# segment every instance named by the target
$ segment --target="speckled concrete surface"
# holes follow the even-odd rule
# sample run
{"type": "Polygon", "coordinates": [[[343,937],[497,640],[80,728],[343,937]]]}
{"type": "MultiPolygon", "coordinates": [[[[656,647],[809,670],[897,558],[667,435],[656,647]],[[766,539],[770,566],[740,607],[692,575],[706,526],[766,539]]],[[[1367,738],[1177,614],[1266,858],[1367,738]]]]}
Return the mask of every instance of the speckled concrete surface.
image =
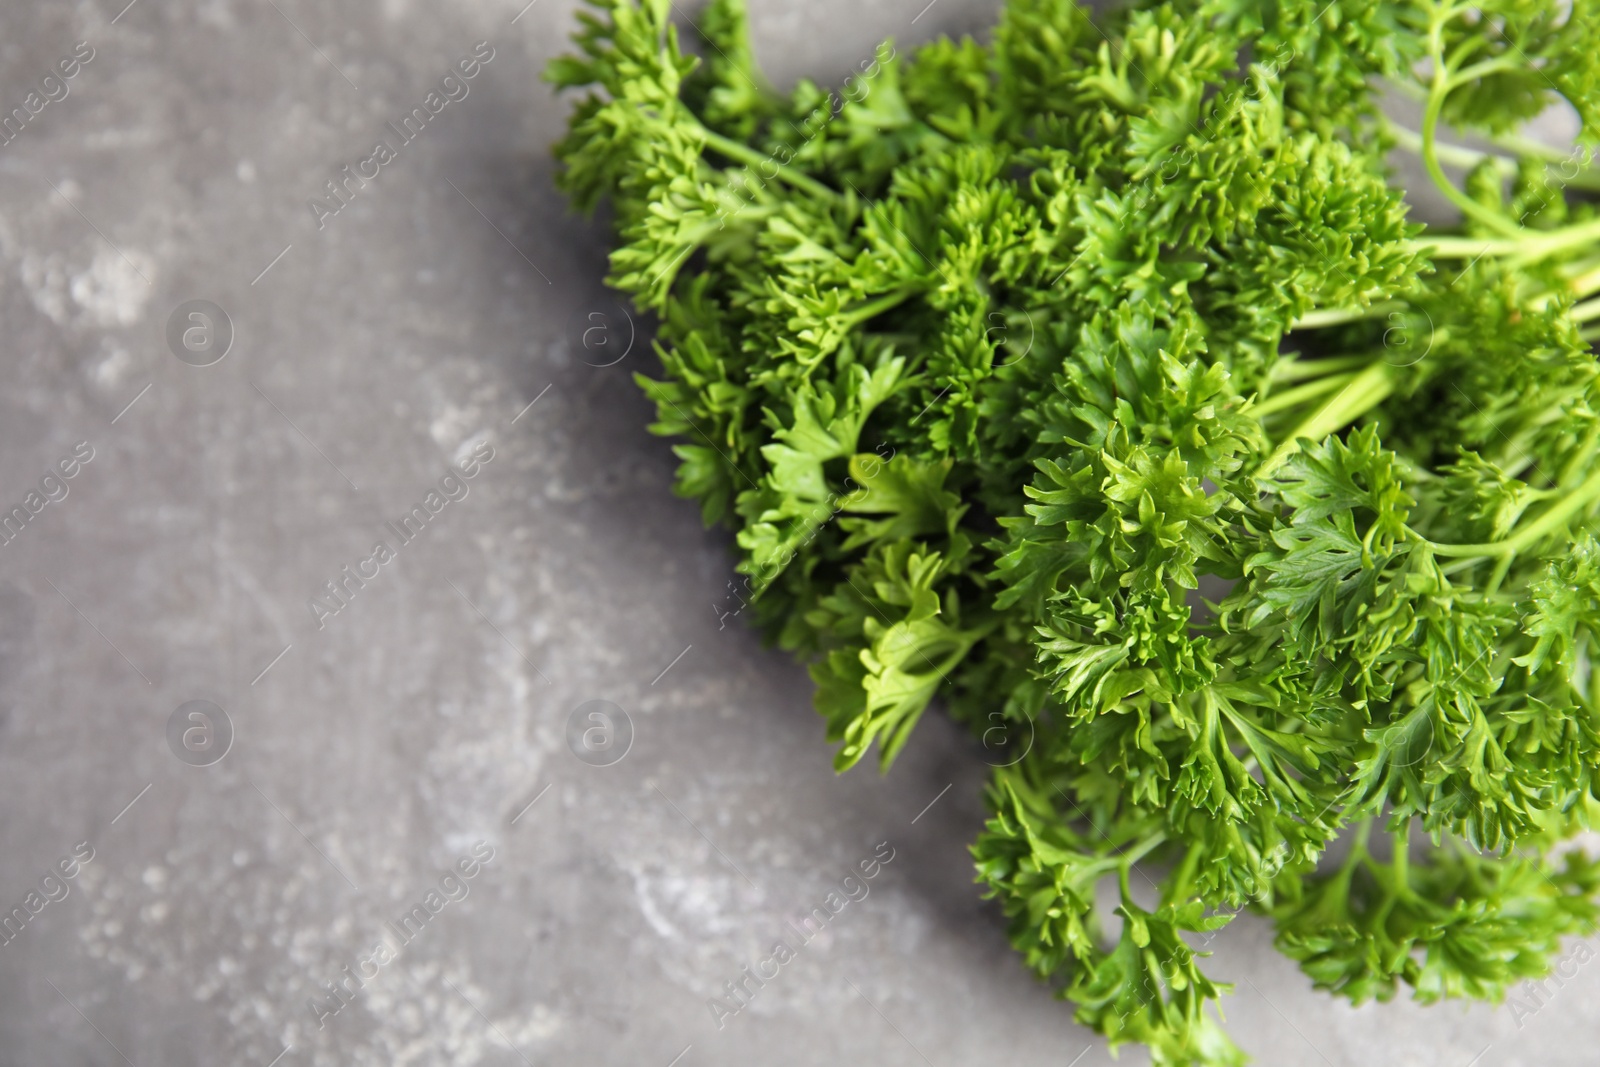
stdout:
{"type": "MultiPolygon", "coordinates": [[[[980,824],[981,752],[933,716],[891,774],[833,776],[803,671],[718,614],[731,571],[725,542],[668,492],[672,461],[627,375],[648,365],[646,347],[601,288],[605,234],[565,211],[546,156],[565,109],[536,78],[569,31],[572,0],[390,0],[335,5],[283,0],[109,0],[0,6],[0,106],[20,107],[58,61],[78,57],[76,72],[0,152],[0,506],[22,505],[43,479],[52,498],[0,552],[0,909],[22,905],[52,870],[73,872],[0,952],[0,1065],[772,1064],[1105,1065],[1110,1054],[1023,972],[973,885],[964,846],[980,824]],[[477,76],[322,226],[308,206],[477,49],[477,76]],[[569,716],[589,700],[611,701],[632,721],[632,749],[609,767],[582,763],[567,746],[569,716]],[[717,1020],[706,1004],[782,939],[798,950],[738,1015],[717,1020]],[[891,855],[803,948],[793,928],[863,861],[891,855]],[[187,363],[168,350],[169,319],[194,299],[224,309],[232,343],[194,319],[187,363]],[[233,738],[223,759],[205,766],[229,733],[221,718],[171,720],[196,699],[224,708],[233,738]],[[405,544],[390,528],[420,504],[431,517],[405,544]],[[346,596],[313,613],[307,602],[336,580],[346,596]]],[[[1226,1006],[1234,1032],[1263,1064],[1498,1066],[1592,1064],[1600,1037],[1596,971],[1584,966],[1538,1010],[1343,1006],[1318,995],[1248,918],[1216,940],[1215,972],[1239,984],[1226,1006]]],[[[778,79],[840,77],[885,34],[905,42],[990,21],[989,0],[755,2],[757,47],[778,79]]]]}

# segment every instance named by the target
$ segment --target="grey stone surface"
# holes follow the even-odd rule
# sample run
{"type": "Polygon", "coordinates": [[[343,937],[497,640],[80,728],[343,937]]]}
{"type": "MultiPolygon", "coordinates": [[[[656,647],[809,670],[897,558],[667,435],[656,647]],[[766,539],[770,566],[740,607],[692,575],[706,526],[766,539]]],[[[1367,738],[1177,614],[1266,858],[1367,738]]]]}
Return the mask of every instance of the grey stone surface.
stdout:
{"type": "MultiPolygon", "coordinates": [[[[803,670],[715,613],[732,573],[726,540],[668,492],[673,463],[628,375],[650,364],[642,335],[616,365],[631,330],[600,285],[606,237],[554,193],[548,151],[566,108],[536,77],[571,28],[572,0],[391,0],[333,5],[289,0],[101,0],[43,5],[0,5],[0,105],[9,112],[82,40],[94,57],[0,154],[0,504],[10,509],[82,441],[94,455],[0,554],[0,901],[9,911],[82,841],[94,856],[0,953],[0,1065],[806,1064],[1105,1065],[1110,1054],[1024,973],[973,884],[965,848],[981,822],[982,752],[933,716],[890,775],[833,775],[803,670]],[[894,860],[720,1030],[706,1003],[781,938],[883,841],[894,860]],[[320,228],[307,205],[482,42],[494,55],[470,85],[320,228]],[[494,855],[352,1001],[322,1019],[307,1003],[362,958],[482,840],[494,855]],[[624,709],[634,734],[625,759],[602,768],[568,750],[568,715],[591,699],[624,709]],[[168,316],[191,299],[223,307],[234,336],[220,363],[168,351],[168,316]],[[235,736],[223,759],[176,758],[167,729],[176,708],[198,699],[224,708],[235,736]],[[386,530],[481,445],[494,455],[407,545],[386,530]],[[307,602],[382,539],[397,552],[320,627],[307,602]],[[581,331],[604,322],[612,347],[599,359],[581,331]]],[[[1347,1007],[1317,994],[1248,917],[1217,938],[1214,971],[1239,984],[1226,1006],[1234,1033],[1264,1064],[1592,1064],[1600,1033],[1595,970],[1584,968],[1522,1027],[1506,1008],[1347,1007]]],[[[838,79],[885,34],[906,42],[991,21],[993,0],[755,2],[758,49],[778,79],[838,79]]]]}

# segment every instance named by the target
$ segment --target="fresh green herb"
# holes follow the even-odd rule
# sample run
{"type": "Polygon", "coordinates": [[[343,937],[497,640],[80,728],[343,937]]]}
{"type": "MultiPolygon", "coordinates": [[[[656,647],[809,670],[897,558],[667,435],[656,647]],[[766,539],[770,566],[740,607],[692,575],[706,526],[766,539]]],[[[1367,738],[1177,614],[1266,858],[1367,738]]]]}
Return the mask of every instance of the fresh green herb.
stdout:
{"type": "Polygon", "coordinates": [[[1201,972],[1199,944],[1247,905],[1272,918],[1280,946],[1319,986],[1352,999],[1504,997],[1516,982],[1547,972],[1563,938],[1596,931],[1600,864],[1561,844],[1592,821],[1600,762],[1600,375],[1589,341],[1600,328],[1600,179],[1586,152],[1552,152],[1517,131],[1561,97],[1582,119],[1581,146],[1600,141],[1600,12],[1587,1],[1177,0],[1094,16],[1064,0],[1009,0],[989,42],[938,40],[906,56],[882,47],[838,95],[804,82],[785,97],[754,69],[739,0],[713,0],[699,22],[701,60],[680,47],[667,0],[598,0],[552,81],[586,90],[557,149],[563,186],[583,209],[609,200],[620,237],[609,281],[659,318],[660,380],[640,378],[681,461],[677,489],[735,532],[757,616],[779,644],[808,659],[841,771],[873,750],[886,768],[935,697],[988,745],[1005,735],[974,857],[1024,959],[1111,1042],[1142,1041],[1161,1065],[1243,1062],[1206,1005],[1228,987],[1201,972]],[[1386,162],[1408,150],[1464,221],[1450,230],[1413,224],[1386,162]],[[1420,105],[1409,125],[1378,111],[1380,93],[1420,105]],[[1100,882],[1116,884],[1116,919],[1096,908],[1100,882]]]}

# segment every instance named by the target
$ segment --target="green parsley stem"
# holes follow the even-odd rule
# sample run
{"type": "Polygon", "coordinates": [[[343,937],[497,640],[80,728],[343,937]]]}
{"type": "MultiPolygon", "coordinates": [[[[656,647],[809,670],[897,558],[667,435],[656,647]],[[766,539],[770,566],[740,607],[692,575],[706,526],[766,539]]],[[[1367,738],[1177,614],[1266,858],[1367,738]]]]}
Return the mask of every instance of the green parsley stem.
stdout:
{"type": "Polygon", "coordinates": [[[1281,360],[1270,372],[1275,382],[1301,381],[1305,379],[1343,373],[1344,371],[1365,368],[1373,358],[1369,355],[1353,355],[1340,357],[1303,359],[1298,358],[1281,360]]]}
{"type": "Polygon", "coordinates": [[[867,301],[847,309],[842,313],[851,326],[867,321],[924,291],[921,286],[905,286],[872,300],[867,301]]]}
{"type": "Polygon", "coordinates": [[[1579,324],[1586,323],[1600,316],[1600,298],[1595,298],[1576,305],[1571,310],[1571,315],[1574,321],[1579,324]]]}
{"type": "Polygon", "coordinates": [[[1579,299],[1600,290],[1600,263],[1591,262],[1586,264],[1575,264],[1572,269],[1577,270],[1564,284],[1533,297],[1529,302],[1529,307],[1534,310],[1542,310],[1563,294],[1579,299]]]}
{"type": "Polygon", "coordinates": [[[1390,365],[1380,360],[1349,379],[1342,389],[1293,429],[1256,472],[1256,478],[1266,477],[1300,448],[1299,440],[1306,438],[1317,440],[1348,425],[1384,400],[1392,391],[1395,383],[1390,365]]]}
{"type": "Polygon", "coordinates": [[[1437,555],[1455,557],[1484,557],[1513,555],[1533,544],[1549,533],[1565,524],[1572,516],[1600,498],[1600,472],[1596,472],[1564,498],[1547,509],[1536,519],[1507,538],[1492,542],[1473,544],[1446,544],[1427,542],[1437,555]]]}
{"type": "Polygon", "coordinates": [[[1550,231],[1521,231],[1525,236],[1517,237],[1493,238],[1453,235],[1419,237],[1409,245],[1436,258],[1474,260],[1485,255],[1506,256],[1508,266],[1521,267],[1576,246],[1600,241],[1600,219],[1591,219],[1582,223],[1550,231]]]}
{"type": "Polygon", "coordinates": [[[1390,301],[1365,307],[1325,309],[1317,309],[1294,321],[1289,330],[1316,329],[1345,324],[1384,315],[1404,308],[1405,304],[1400,301],[1390,301]]]}
{"type": "MultiPolygon", "coordinates": [[[[1483,135],[1490,143],[1519,155],[1540,159],[1550,164],[1559,164],[1574,161],[1580,172],[1589,167],[1600,158],[1590,148],[1564,150],[1518,134],[1483,135]]],[[[1589,180],[1593,180],[1600,175],[1591,175],[1589,180]]],[[[1574,179],[1564,178],[1564,182],[1569,183],[1574,179]]]]}
{"type": "Polygon", "coordinates": [[[1504,554],[1499,557],[1492,573],[1484,587],[1485,597],[1492,597],[1496,594],[1507,575],[1514,558],[1513,554],[1504,554]]]}
{"type": "Polygon", "coordinates": [[[1356,835],[1352,843],[1346,866],[1352,866],[1370,856],[1368,844],[1374,820],[1370,814],[1362,818],[1357,826],[1356,835]]]}
{"type": "Polygon", "coordinates": [[[1429,176],[1441,193],[1464,214],[1492,230],[1514,237],[1522,231],[1518,225],[1463,193],[1444,173],[1438,158],[1437,128],[1445,100],[1458,83],[1450,77],[1439,42],[1439,35],[1436,27],[1430,38],[1434,75],[1423,117],[1422,140],[1422,160],[1429,176]]]}
{"type": "MultiPolygon", "coordinates": [[[[1593,428],[1584,436],[1582,447],[1574,450],[1571,456],[1560,472],[1557,484],[1564,484],[1575,478],[1593,463],[1597,448],[1600,444],[1600,427],[1593,428]]],[[[1558,495],[1559,489],[1538,491],[1542,497],[1558,495]]]]}
{"type": "Polygon", "coordinates": [[[1447,82],[1448,91],[1495,73],[1503,71],[1516,71],[1522,69],[1517,56],[1501,55],[1460,70],[1450,76],[1447,82]]]}
{"type": "MultiPolygon", "coordinates": [[[[1492,159],[1502,174],[1515,173],[1516,162],[1511,158],[1448,143],[1436,142],[1435,151],[1441,163],[1463,168],[1471,168],[1486,159],[1492,159]]],[[[1398,145],[1418,155],[1422,155],[1423,139],[1421,134],[1383,118],[1381,124],[1394,138],[1398,145]]]]}
{"type": "Polygon", "coordinates": [[[1521,226],[1468,196],[1446,177],[1440,164],[1437,130],[1445,101],[1453,90],[1469,82],[1500,71],[1520,69],[1514,57],[1502,55],[1452,73],[1444,51],[1443,26],[1462,10],[1450,5],[1436,5],[1429,27],[1428,52],[1433,71],[1423,115],[1421,154],[1427,172],[1439,191],[1467,216],[1484,226],[1505,235],[1510,244],[1501,248],[1512,255],[1511,263],[1518,266],[1533,262],[1600,233],[1596,220],[1533,237],[1523,236],[1526,232],[1521,226]]]}
{"type": "Polygon", "coordinates": [[[1202,857],[1202,846],[1191,845],[1183,849],[1182,859],[1167,878],[1168,894],[1171,899],[1182,899],[1193,894],[1194,878],[1202,857]]]}
{"type": "Polygon", "coordinates": [[[1325,901],[1325,905],[1341,911],[1345,908],[1354,874],[1370,858],[1369,841],[1373,818],[1369,815],[1362,818],[1356,825],[1356,831],[1348,853],[1338,869],[1329,881],[1329,891],[1325,901]]]}
{"type": "MultiPolygon", "coordinates": [[[[1571,175],[1558,172],[1552,182],[1559,188],[1572,187],[1590,191],[1600,189],[1600,174],[1584,172],[1596,156],[1583,149],[1584,158],[1579,159],[1579,149],[1565,153],[1530,139],[1512,136],[1485,138],[1492,144],[1523,157],[1531,157],[1544,163],[1547,170],[1572,164],[1574,169],[1571,175]]],[[[1502,177],[1511,177],[1517,173],[1518,160],[1513,157],[1444,142],[1436,142],[1435,150],[1441,163],[1469,169],[1487,160],[1491,161],[1502,177]]],[[[1422,138],[1419,133],[1385,119],[1382,126],[1395,138],[1398,146],[1420,155],[1422,148],[1422,138]]]]}
{"type": "Polygon", "coordinates": [[[1136,862],[1167,840],[1166,832],[1157,832],[1135,845],[1122,851],[1119,858],[1125,867],[1131,869],[1132,864],[1136,862]]]}
{"type": "MultiPolygon", "coordinates": [[[[1541,159],[1550,164],[1576,162],[1579,173],[1589,167],[1599,158],[1590,148],[1574,149],[1564,152],[1560,149],[1533,139],[1515,134],[1504,134],[1489,137],[1490,142],[1520,155],[1541,159]]],[[[1588,180],[1592,182],[1600,179],[1600,175],[1589,175],[1588,180]]],[[[1572,184],[1577,176],[1571,179],[1563,177],[1564,184],[1572,184]]]]}
{"type": "Polygon", "coordinates": [[[804,174],[787,168],[770,155],[765,155],[744,144],[717,134],[707,129],[703,133],[707,146],[727,157],[756,170],[771,162],[777,170],[774,176],[823,199],[836,201],[841,199],[839,192],[804,174]]]}
{"type": "Polygon", "coordinates": [[[1410,247],[1426,253],[1437,259],[1458,259],[1475,260],[1485,255],[1504,255],[1523,248],[1523,242],[1518,240],[1448,235],[1422,236],[1409,243],[1410,247]]]}
{"type": "MultiPolygon", "coordinates": [[[[1549,169],[1573,165],[1573,174],[1558,173],[1552,182],[1559,188],[1571,187],[1587,190],[1600,190],[1600,174],[1584,172],[1597,157],[1586,150],[1575,150],[1565,153],[1537,141],[1513,135],[1485,138],[1490,144],[1520,156],[1540,160],[1549,169]]],[[[1503,178],[1517,174],[1518,158],[1460,145],[1436,141],[1435,150],[1441,163],[1469,170],[1486,160],[1491,161],[1503,178]]],[[[1381,126],[1394,137],[1398,146],[1420,156],[1424,139],[1419,133],[1383,117],[1381,126]]]]}
{"type": "Polygon", "coordinates": [[[1409,884],[1408,871],[1410,818],[1402,819],[1392,836],[1392,849],[1391,866],[1397,891],[1403,891],[1409,884]]]}
{"type": "Polygon", "coordinates": [[[1360,372],[1351,372],[1341,375],[1336,375],[1314,380],[1306,384],[1272,394],[1268,399],[1254,406],[1251,410],[1252,414],[1263,418],[1274,413],[1297,406],[1307,400],[1322,395],[1347,383],[1360,372]]]}
{"type": "Polygon", "coordinates": [[[1521,249],[1515,249],[1507,261],[1508,266],[1519,267],[1536,262],[1551,255],[1566,251],[1575,246],[1592,244],[1600,239],[1600,219],[1590,219],[1583,223],[1543,233],[1539,237],[1523,239],[1521,249]]]}

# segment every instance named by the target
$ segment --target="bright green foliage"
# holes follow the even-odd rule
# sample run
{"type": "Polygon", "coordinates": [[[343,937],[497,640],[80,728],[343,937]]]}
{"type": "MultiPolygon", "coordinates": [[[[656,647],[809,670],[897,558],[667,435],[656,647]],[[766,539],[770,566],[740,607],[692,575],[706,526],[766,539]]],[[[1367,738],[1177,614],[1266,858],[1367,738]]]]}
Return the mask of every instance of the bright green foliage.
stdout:
{"type": "Polygon", "coordinates": [[[1590,1],[1168,0],[1095,16],[1065,0],[1008,0],[989,42],[937,40],[906,55],[885,44],[836,95],[805,81],[784,97],[755,70],[739,0],[715,0],[699,15],[703,61],[681,49],[664,0],[593,0],[573,57],[551,65],[553,82],[580,89],[558,179],[582,209],[609,202],[620,239],[608,280],[657,317],[661,378],[640,378],[681,461],[676,489],[734,532],[756,617],[780,645],[807,659],[841,771],[873,752],[887,768],[936,698],[973,730],[995,772],[974,857],[1024,959],[1111,1042],[1143,1042],[1159,1065],[1242,1063],[1209,1005],[1228,987],[1201,972],[1202,946],[1243,906],[1271,916],[1280,946],[1320,986],[1350,998],[1497,998],[1549,968],[1562,938],[1596,931],[1600,865],[1562,846],[1600,807],[1600,366],[1589,344],[1600,318],[1600,179],[1587,160],[1522,139],[1518,126],[1563,96],[1584,120],[1581,143],[1600,142],[1600,13],[1590,1]],[[1396,145],[1413,151],[1463,222],[1437,231],[1414,223],[1384,161],[1396,145]],[[1409,131],[1377,110],[1380,91],[1416,97],[1422,128],[1409,131]],[[1480,135],[1488,153],[1442,140],[1443,123],[1480,135]]]}

